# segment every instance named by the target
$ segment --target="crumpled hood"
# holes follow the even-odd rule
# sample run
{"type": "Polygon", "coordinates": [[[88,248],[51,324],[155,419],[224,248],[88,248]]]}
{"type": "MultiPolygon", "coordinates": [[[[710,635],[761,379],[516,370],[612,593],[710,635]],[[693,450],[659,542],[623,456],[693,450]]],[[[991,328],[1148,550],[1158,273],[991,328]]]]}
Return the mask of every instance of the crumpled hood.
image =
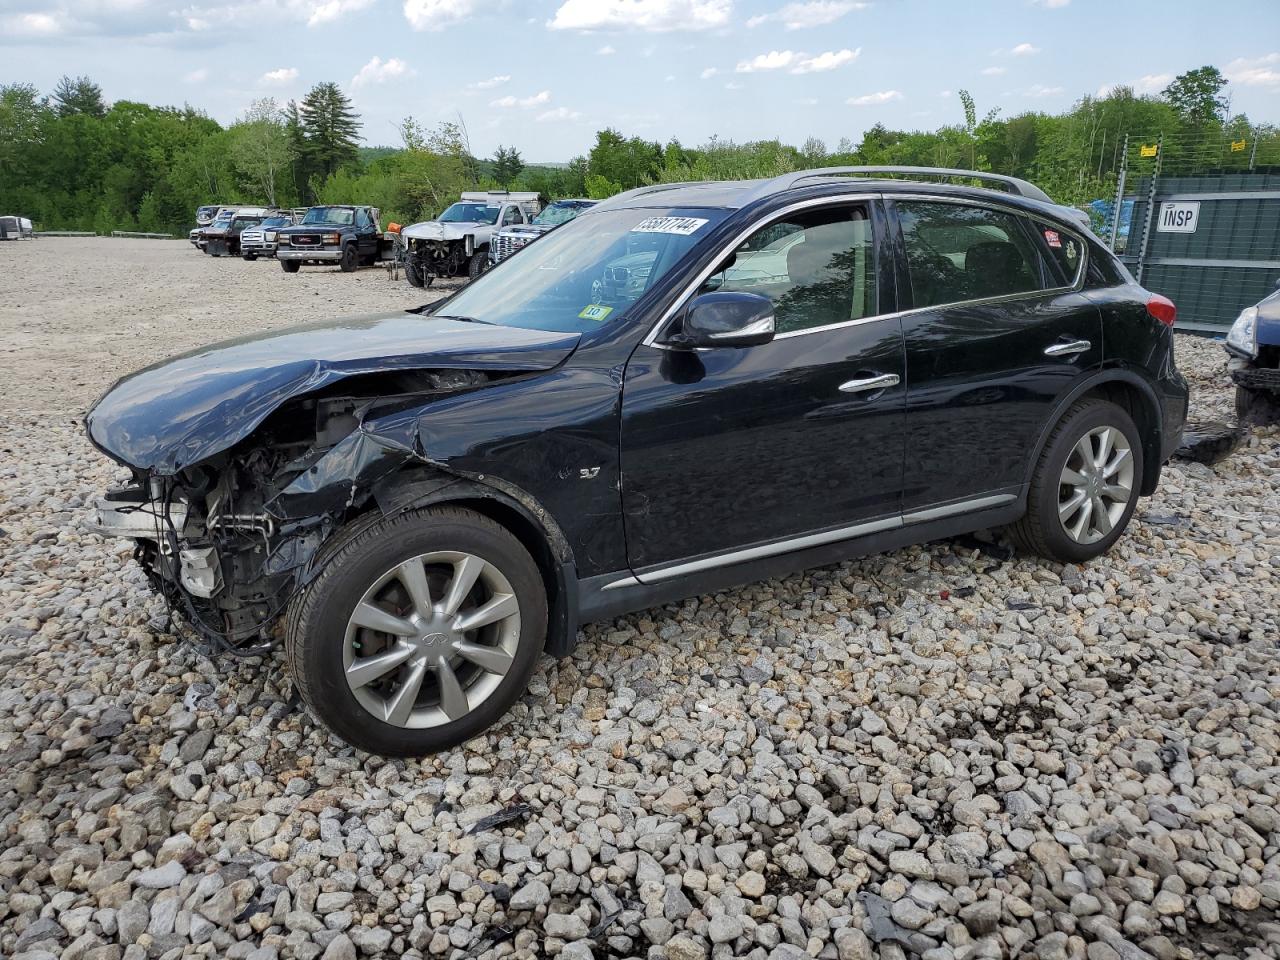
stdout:
{"type": "Polygon", "coordinates": [[[292,398],[310,393],[342,379],[363,374],[418,369],[482,369],[496,371],[540,371],[555,367],[571,355],[581,335],[488,325],[406,313],[364,316],[295,327],[211,345],[143,369],[120,380],[94,405],[85,419],[90,439],[111,457],[130,466],[170,475],[227,449],[246,437],[273,411],[292,398]]]}
{"type": "Polygon", "coordinates": [[[454,222],[444,223],[437,221],[427,221],[404,227],[401,231],[401,236],[408,239],[433,240],[459,240],[470,234],[474,234],[478,231],[494,229],[492,224],[476,222],[454,222]]]}

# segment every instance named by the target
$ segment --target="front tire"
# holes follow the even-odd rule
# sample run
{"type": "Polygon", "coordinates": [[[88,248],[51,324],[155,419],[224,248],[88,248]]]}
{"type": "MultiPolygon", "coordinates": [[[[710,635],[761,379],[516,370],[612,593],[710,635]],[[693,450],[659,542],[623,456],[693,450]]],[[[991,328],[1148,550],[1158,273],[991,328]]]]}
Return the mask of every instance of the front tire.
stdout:
{"type": "Polygon", "coordinates": [[[545,642],[547,623],[546,594],[538,568],[524,546],[496,522],[468,509],[439,506],[357,523],[329,555],[319,576],[293,601],[286,631],[286,650],[295,685],[312,713],[337,736],[361,749],[386,756],[418,756],[447,749],[478,735],[500,719],[525,689],[545,642]]]}
{"type": "Polygon", "coordinates": [[[353,272],[357,269],[359,257],[356,248],[354,244],[348,244],[343,248],[339,265],[341,272],[348,273],[353,272]]]}
{"type": "Polygon", "coordinates": [[[1136,507],[1143,470],[1142,439],[1131,417],[1115,403],[1094,399],[1075,402],[1051,433],[1034,469],[1028,495],[1026,515],[1009,529],[1018,545],[1028,552],[1064,563],[1081,563],[1102,555],[1121,537],[1136,507]]]}
{"type": "Polygon", "coordinates": [[[488,268],[488,255],[487,250],[477,250],[471,257],[468,263],[468,277],[473,280],[482,274],[488,268]]]}
{"type": "Polygon", "coordinates": [[[257,257],[257,253],[243,253],[243,259],[251,262],[256,261],[257,257]]]}
{"type": "Polygon", "coordinates": [[[422,288],[426,286],[423,272],[419,265],[412,259],[407,259],[404,264],[405,274],[406,280],[411,287],[422,288]]]}
{"type": "Polygon", "coordinates": [[[280,264],[283,271],[287,273],[297,273],[299,270],[301,265],[300,261],[292,260],[279,260],[280,264]]]}

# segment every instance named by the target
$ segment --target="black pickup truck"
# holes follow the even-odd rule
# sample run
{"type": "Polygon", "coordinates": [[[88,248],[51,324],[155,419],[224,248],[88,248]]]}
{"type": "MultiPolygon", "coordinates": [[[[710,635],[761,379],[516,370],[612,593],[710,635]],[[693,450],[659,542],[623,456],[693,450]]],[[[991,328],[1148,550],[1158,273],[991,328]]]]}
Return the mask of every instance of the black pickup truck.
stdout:
{"type": "Polygon", "coordinates": [[[384,238],[379,226],[380,210],[369,206],[351,205],[323,205],[309,208],[299,225],[279,229],[277,236],[276,256],[285,272],[296,273],[303,263],[336,263],[343,272],[352,272],[362,264],[373,264],[390,254],[391,244],[384,238]]]}

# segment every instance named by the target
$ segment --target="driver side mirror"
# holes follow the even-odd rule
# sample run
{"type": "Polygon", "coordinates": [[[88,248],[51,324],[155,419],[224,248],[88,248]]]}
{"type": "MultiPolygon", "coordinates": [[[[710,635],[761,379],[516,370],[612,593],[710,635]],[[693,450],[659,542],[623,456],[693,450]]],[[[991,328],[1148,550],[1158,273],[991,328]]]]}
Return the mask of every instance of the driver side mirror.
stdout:
{"type": "Polygon", "coordinates": [[[770,342],[775,336],[775,316],[773,302],[762,295],[740,292],[713,292],[702,294],[694,298],[686,309],[680,330],[667,337],[665,341],[670,346],[689,349],[696,348],[729,347],[739,348],[760,345],[770,342]]]}

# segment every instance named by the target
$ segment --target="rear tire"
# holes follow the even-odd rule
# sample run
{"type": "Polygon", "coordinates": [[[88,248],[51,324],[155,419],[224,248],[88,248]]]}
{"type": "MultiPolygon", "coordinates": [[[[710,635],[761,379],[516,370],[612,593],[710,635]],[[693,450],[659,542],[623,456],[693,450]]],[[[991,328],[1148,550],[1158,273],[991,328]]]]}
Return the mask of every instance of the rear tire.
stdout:
{"type": "Polygon", "coordinates": [[[286,649],[290,670],[303,701],[330,731],[360,749],[387,756],[418,756],[447,749],[478,735],[499,720],[524,691],[546,641],[547,599],[539,570],[526,549],[510,532],[488,518],[467,509],[438,505],[389,518],[373,517],[356,521],[327,554],[320,574],[292,603],[286,627],[286,649]]]}
{"type": "Polygon", "coordinates": [[[359,257],[358,252],[354,244],[349,244],[344,246],[339,263],[340,270],[345,273],[353,272],[357,269],[359,257]]]}
{"type": "Polygon", "coordinates": [[[1009,529],[1013,539],[1024,551],[1064,563],[1082,563],[1105,553],[1122,535],[1136,507],[1143,473],[1142,439],[1132,419],[1122,408],[1108,401],[1093,399],[1075,402],[1052,431],[1035,466],[1028,493],[1026,514],[1009,529]]]}
{"type": "Polygon", "coordinates": [[[297,273],[299,270],[301,265],[300,261],[292,260],[279,260],[280,264],[283,271],[287,273],[297,273]]]}

